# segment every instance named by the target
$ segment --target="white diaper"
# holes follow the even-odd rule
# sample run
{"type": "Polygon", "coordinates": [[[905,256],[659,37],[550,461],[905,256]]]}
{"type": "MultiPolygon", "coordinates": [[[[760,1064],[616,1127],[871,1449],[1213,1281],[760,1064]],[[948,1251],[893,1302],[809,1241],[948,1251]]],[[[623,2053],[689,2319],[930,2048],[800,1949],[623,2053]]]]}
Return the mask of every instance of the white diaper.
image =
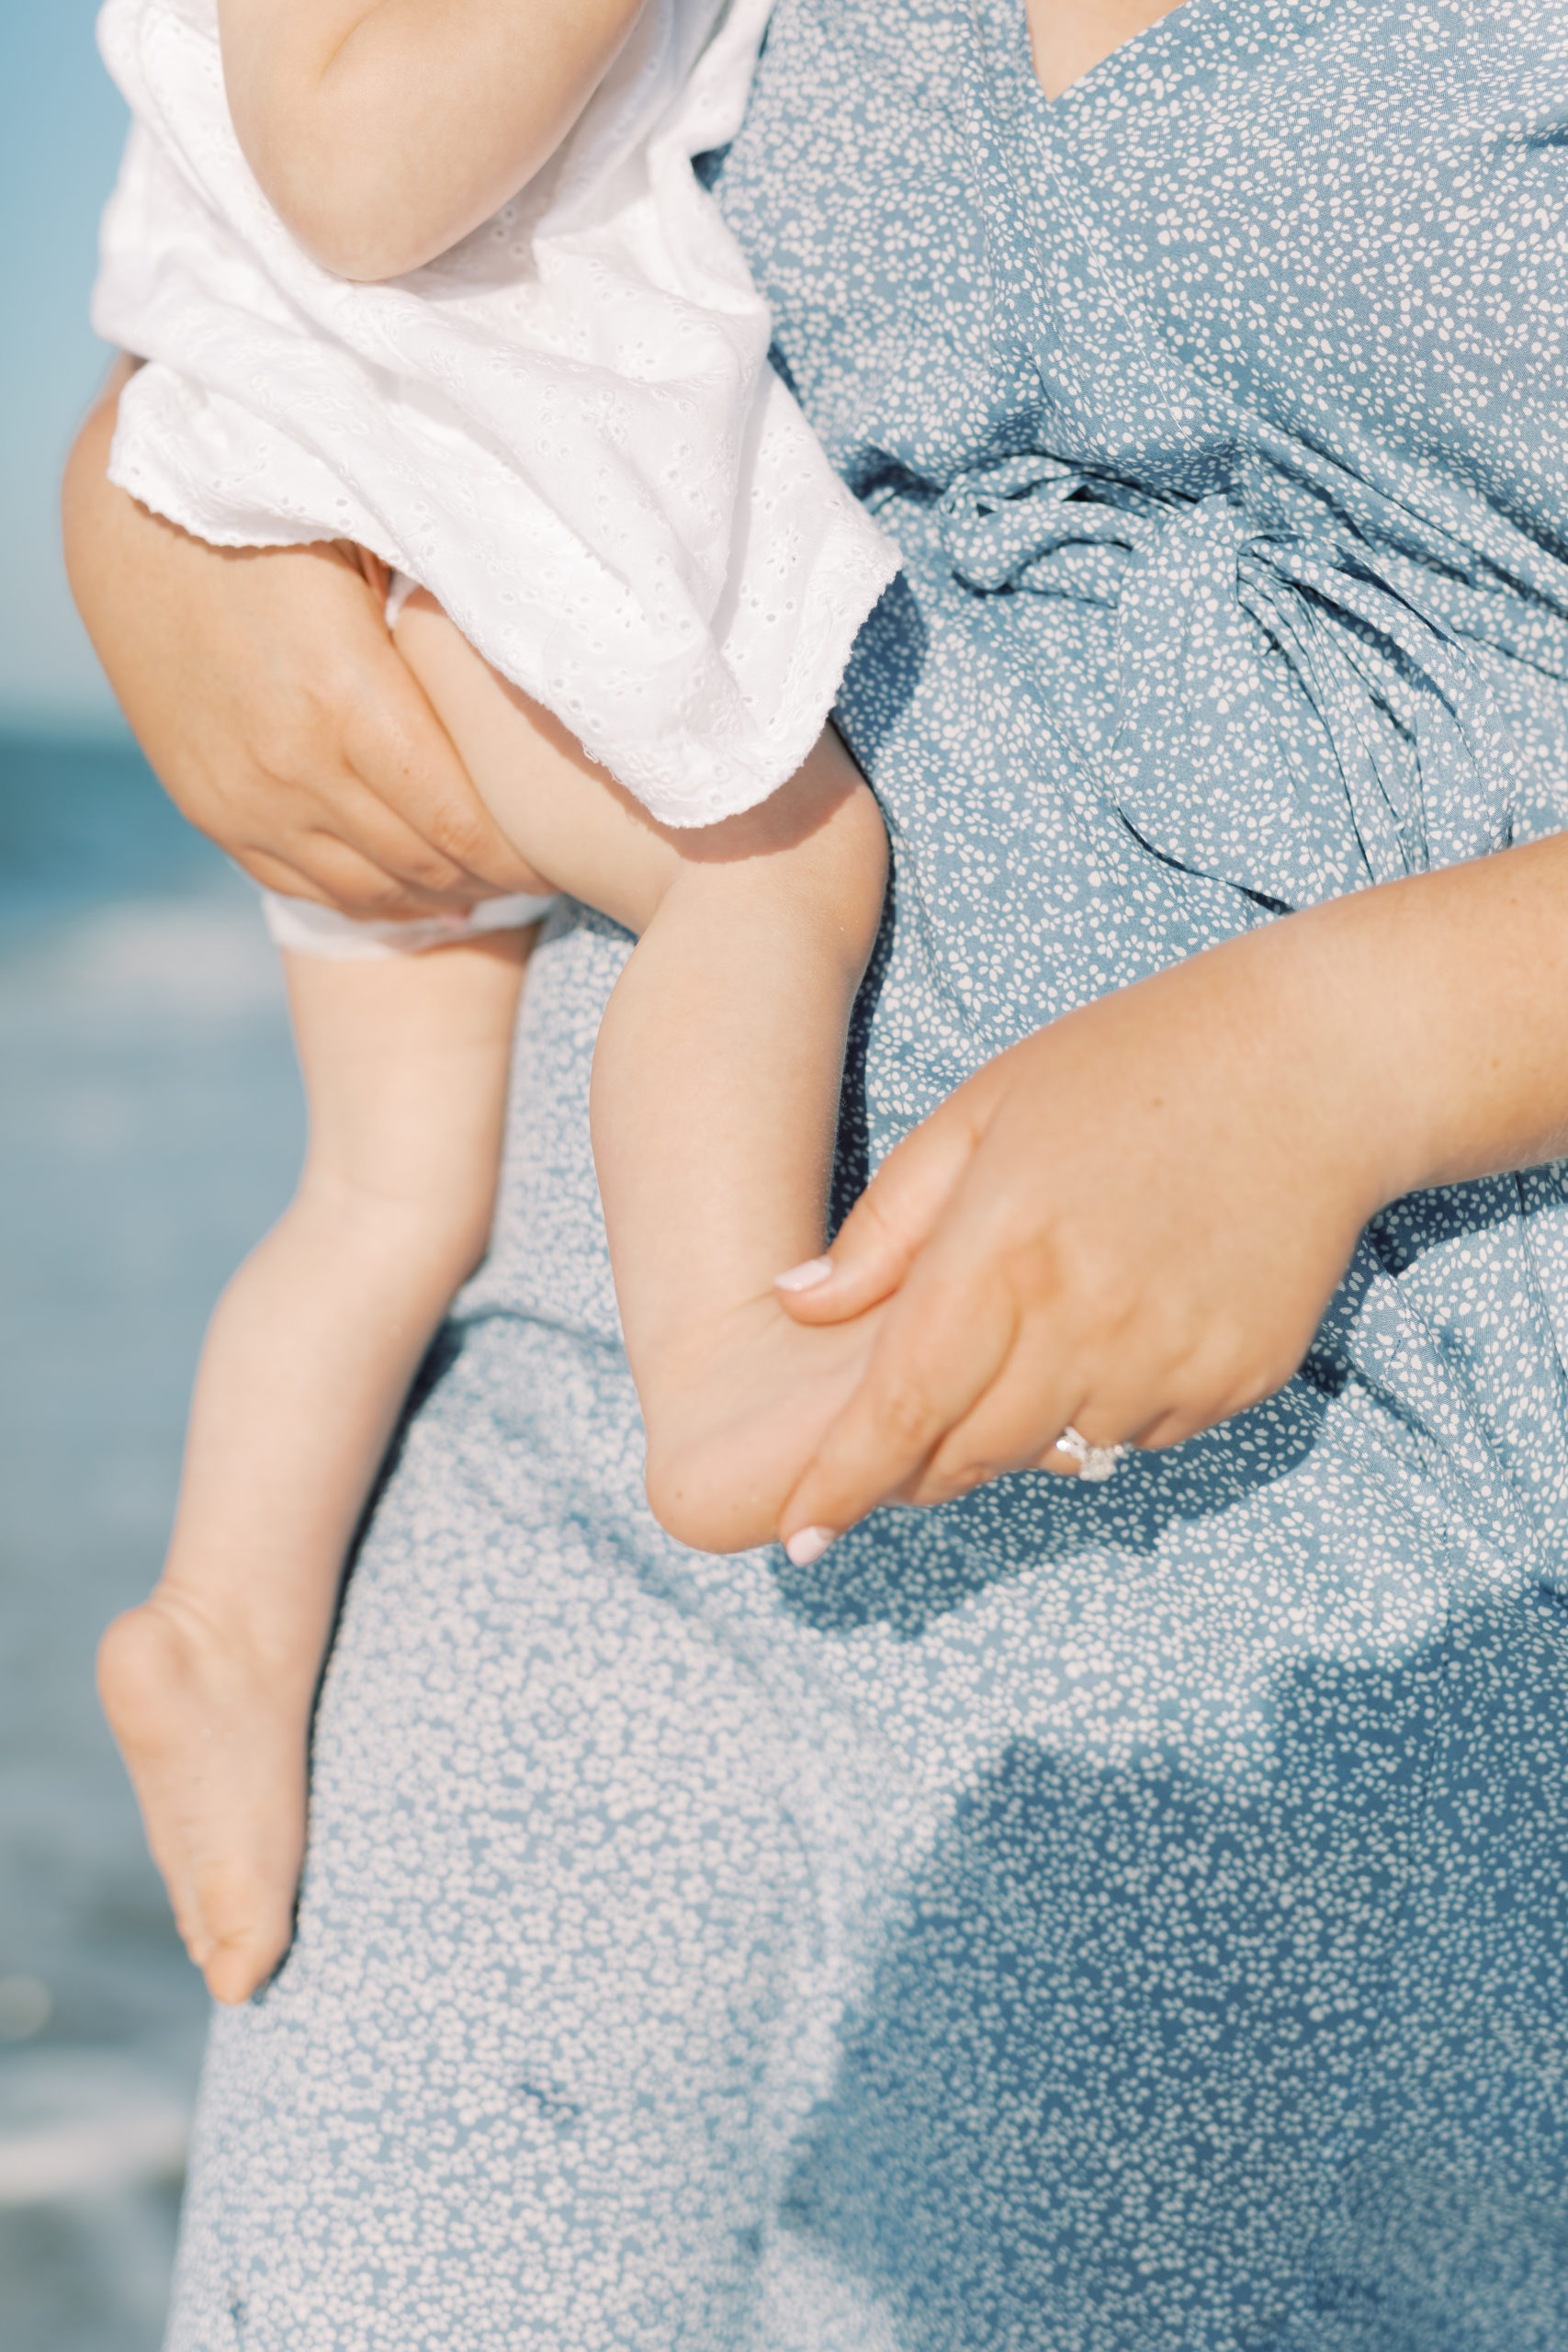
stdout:
{"type": "Polygon", "coordinates": [[[337,960],[366,960],[421,953],[495,931],[525,928],[543,920],[559,902],[558,898],[514,895],[481,901],[468,912],[405,921],[361,921],[318,903],[264,890],[261,901],[268,931],[276,944],[295,953],[337,960]]]}
{"type": "Polygon", "coordinates": [[[400,571],[393,570],[389,574],[388,590],[385,606],[385,619],[389,631],[392,628],[410,597],[416,593],[419,583],[400,571]]]}

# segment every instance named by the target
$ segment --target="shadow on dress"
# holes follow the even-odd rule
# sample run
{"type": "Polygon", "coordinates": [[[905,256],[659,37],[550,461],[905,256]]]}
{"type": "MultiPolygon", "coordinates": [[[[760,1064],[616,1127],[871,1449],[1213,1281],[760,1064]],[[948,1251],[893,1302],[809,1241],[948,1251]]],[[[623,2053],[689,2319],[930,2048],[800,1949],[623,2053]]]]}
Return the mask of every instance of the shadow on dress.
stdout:
{"type": "Polygon", "coordinates": [[[877,1511],[808,1568],[795,1568],[779,1552],[769,1555],[782,1598],[789,1612],[818,1633],[841,1634],[872,1623],[885,1623],[900,1639],[918,1639],[931,1623],[994,1584],[1037,1572],[1039,1564],[1106,1549],[1146,1557],[1174,1522],[1196,1521],[1229,1510],[1251,1491],[1285,1478],[1318,1442],[1327,1397],[1313,1376],[1301,1376],[1263,1406],[1163,1455],[1134,1456],[1099,1489],[1040,1472],[1002,1478],[958,1501],[930,1511],[877,1511]]]}
{"type": "MultiPolygon", "coordinates": [[[[1165,1453],[1134,1456],[1096,1491],[1043,1472],[1004,1477],[939,1510],[874,1513],[807,1569],[773,1555],[773,1567],[785,1608],[815,1631],[839,1634],[873,1623],[884,1623],[900,1638],[918,1639],[931,1623],[994,1584],[1034,1571],[1042,1560],[1063,1561],[1100,1550],[1147,1557],[1174,1526],[1228,1512],[1242,1499],[1291,1476],[1320,1442],[1327,1404],[1357,1378],[1357,1322],[1366,1307],[1369,1284],[1390,1278],[1419,1287],[1429,1253],[1517,1225],[1526,1236],[1534,1214],[1560,1209],[1564,1182],[1556,1167],[1426,1193],[1393,1204],[1370,1224],[1299,1374],[1270,1399],[1165,1453]]],[[[840,1180],[852,1165],[845,1149],[863,1141],[863,1090],[850,1086],[840,1121],[840,1180]]],[[[1394,1395],[1382,1390],[1381,1402],[1396,1425],[1403,1415],[1394,1395]]],[[[840,1216],[853,1195],[835,1203],[840,1216]]]]}
{"type": "Polygon", "coordinates": [[[846,2023],[839,2083],[797,2146],[784,2223],[881,2301],[908,2352],[1562,2352],[1568,2340],[1568,1792],[1561,1763],[1568,1705],[1568,1618],[1544,1592],[1466,1609],[1421,1652],[1388,1669],[1318,1661],[1293,1669],[1280,1691],[1271,1782],[1247,1793],[1158,1753],[1115,1770],[1015,1743],[970,1791],[925,1863],[860,2011],[846,2023]]]}

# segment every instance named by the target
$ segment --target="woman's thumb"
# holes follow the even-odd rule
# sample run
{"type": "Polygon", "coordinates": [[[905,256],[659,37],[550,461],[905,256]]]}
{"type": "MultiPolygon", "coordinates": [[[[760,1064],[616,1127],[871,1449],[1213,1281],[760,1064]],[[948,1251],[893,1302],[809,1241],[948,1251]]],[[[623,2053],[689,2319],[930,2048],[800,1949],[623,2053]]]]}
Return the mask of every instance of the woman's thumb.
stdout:
{"type": "Polygon", "coordinates": [[[972,1124],[950,1101],[899,1144],[883,1164],[844,1223],[827,1255],[785,1271],[774,1279],[779,1300],[796,1321],[811,1324],[833,1323],[860,1314],[897,1290],[914,1258],[924,1246],[970,1160],[976,1138],[972,1124]]]}

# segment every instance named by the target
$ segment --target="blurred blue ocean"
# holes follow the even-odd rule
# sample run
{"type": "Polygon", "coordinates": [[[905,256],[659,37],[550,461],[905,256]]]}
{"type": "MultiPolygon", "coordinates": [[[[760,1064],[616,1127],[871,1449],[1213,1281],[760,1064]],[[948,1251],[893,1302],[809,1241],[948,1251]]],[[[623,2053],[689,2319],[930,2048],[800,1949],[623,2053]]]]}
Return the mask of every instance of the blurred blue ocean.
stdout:
{"type": "Polygon", "coordinates": [[[248,888],[181,824],[118,727],[112,699],[73,610],[58,545],[58,477],[68,442],[108,359],[87,323],[98,211],[114,178],[126,116],[94,50],[95,0],[0,6],[0,230],[7,260],[4,363],[0,370],[0,2352],[152,2352],[161,2335],[181,2162],[206,2006],[180,1952],[91,1685],[99,1629],[155,1575],[170,1513],[186,1393],[203,1321],[223,1277],[287,1196],[300,1144],[300,1111],[276,975],[248,888]]]}
{"type": "Polygon", "coordinates": [[[302,1114],[276,972],[250,888],[182,823],[129,745],[0,733],[0,2344],[6,2352],[152,2352],[160,2337],[185,2137],[206,2011],[201,1986],[181,1953],[92,1689],[96,1634],[155,1575],[172,1507],[186,1401],[203,1322],[223,1279],[288,1197],[302,1140],[302,1114]]]}

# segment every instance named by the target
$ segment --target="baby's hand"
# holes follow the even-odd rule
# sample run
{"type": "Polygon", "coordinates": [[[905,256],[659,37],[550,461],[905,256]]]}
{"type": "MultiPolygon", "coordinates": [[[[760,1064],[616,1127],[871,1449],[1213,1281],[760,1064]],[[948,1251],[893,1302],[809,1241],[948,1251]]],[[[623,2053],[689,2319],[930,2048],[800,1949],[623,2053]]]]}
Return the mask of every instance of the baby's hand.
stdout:
{"type": "Polygon", "coordinates": [[[1303,1002],[1300,960],[1281,924],[1227,944],[1064,1018],[987,1064],[890,1155],[825,1259],[784,1276],[779,1296],[798,1321],[840,1321],[891,1295],[865,1375],[785,1504],[780,1532],[804,1560],[883,1500],[940,1503],[1010,1470],[1078,1467],[1056,1442],[1070,1426],[1093,1446],[1168,1447],[1269,1396],[1297,1369],[1366,1219],[1390,1196],[1397,1102],[1367,1031],[1327,989],[1303,1002]]]}

